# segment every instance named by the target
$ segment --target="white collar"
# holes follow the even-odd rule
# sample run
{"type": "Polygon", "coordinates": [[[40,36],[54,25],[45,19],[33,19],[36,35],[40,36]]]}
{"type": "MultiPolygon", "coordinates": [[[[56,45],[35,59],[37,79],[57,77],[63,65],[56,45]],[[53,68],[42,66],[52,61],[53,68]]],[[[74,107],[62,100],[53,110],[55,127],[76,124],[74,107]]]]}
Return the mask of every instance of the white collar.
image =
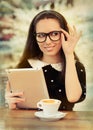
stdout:
{"type": "Polygon", "coordinates": [[[52,67],[58,71],[61,71],[62,69],[62,63],[59,63],[51,64],[41,61],[37,59],[29,59],[28,61],[33,68],[38,68],[39,69],[47,65],[51,65],[52,67]]]}

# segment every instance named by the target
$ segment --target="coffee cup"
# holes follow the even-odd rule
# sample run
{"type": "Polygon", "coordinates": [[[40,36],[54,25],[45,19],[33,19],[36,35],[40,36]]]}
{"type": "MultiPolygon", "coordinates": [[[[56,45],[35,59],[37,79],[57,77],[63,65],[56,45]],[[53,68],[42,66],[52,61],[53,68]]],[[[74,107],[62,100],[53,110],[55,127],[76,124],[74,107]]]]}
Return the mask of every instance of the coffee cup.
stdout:
{"type": "Polygon", "coordinates": [[[56,99],[44,99],[40,100],[37,104],[37,106],[38,108],[43,110],[43,114],[46,115],[53,115],[57,113],[60,105],[61,103],[61,101],[56,99]]]}

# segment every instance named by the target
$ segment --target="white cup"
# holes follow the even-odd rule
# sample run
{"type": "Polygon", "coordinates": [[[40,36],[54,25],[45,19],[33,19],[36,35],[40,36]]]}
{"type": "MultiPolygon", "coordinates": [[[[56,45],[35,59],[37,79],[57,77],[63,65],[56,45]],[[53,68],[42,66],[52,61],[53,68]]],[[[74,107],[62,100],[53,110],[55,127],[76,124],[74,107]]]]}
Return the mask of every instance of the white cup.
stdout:
{"type": "Polygon", "coordinates": [[[57,113],[60,105],[61,103],[61,101],[56,99],[44,99],[40,100],[37,104],[37,107],[43,110],[45,116],[46,115],[53,115],[57,113]]]}

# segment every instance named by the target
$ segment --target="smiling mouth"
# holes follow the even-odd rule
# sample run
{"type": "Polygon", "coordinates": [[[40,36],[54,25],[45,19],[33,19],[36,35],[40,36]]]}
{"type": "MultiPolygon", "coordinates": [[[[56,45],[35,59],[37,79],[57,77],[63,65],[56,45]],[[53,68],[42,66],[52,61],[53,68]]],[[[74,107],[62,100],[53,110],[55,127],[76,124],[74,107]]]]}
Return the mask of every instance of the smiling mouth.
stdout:
{"type": "Polygon", "coordinates": [[[46,47],[44,48],[48,51],[54,50],[52,49],[56,46],[51,46],[50,47],[46,47]]]}

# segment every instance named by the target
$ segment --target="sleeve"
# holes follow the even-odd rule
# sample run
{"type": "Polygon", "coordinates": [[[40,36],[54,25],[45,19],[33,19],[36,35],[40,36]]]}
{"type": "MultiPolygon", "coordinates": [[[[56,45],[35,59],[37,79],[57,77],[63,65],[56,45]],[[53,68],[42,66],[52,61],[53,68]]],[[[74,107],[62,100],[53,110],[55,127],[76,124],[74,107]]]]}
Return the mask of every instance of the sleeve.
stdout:
{"type": "Polygon", "coordinates": [[[76,68],[78,76],[78,78],[80,82],[82,89],[82,94],[80,98],[77,102],[77,103],[83,101],[86,97],[86,73],[85,68],[83,64],[79,62],[76,62],[76,68]]]}

